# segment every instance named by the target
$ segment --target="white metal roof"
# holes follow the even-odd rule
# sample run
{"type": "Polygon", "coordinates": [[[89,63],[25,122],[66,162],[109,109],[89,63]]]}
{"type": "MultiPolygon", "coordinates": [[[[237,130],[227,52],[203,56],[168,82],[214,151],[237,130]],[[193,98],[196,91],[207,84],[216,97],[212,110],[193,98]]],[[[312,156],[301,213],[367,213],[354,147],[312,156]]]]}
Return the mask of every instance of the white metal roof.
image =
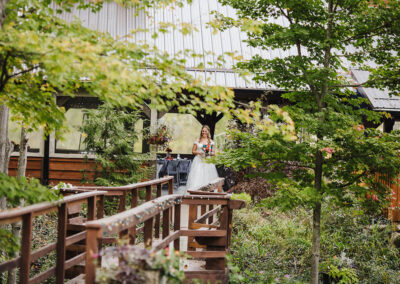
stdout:
{"type": "MultiPolygon", "coordinates": [[[[147,11],[147,15],[142,9],[137,14],[134,8],[127,9],[113,2],[106,2],[101,10],[97,14],[87,10],[72,9],[71,13],[63,12],[59,17],[68,21],[72,21],[76,17],[81,20],[82,24],[88,28],[110,33],[116,39],[127,36],[132,30],[145,29],[127,40],[146,43],[172,55],[176,55],[185,50],[192,50],[198,54],[202,54],[204,58],[192,57],[186,57],[185,69],[197,79],[209,80],[208,84],[220,85],[237,89],[247,89],[278,90],[273,86],[268,86],[264,83],[257,83],[252,80],[245,80],[234,71],[233,65],[237,63],[225,55],[225,63],[217,65],[218,57],[228,52],[240,55],[245,59],[249,59],[258,54],[265,58],[285,57],[296,53],[295,49],[287,51],[279,49],[271,49],[267,50],[251,47],[244,42],[248,36],[237,28],[214,32],[207,24],[212,20],[211,11],[216,10],[232,18],[236,17],[233,8],[221,5],[217,0],[192,0],[192,4],[186,3],[181,7],[173,6],[158,8],[153,8],[147,11]],[[177,26],[183,23],[189,23],[197,29],[186,35],[171,27],[167,28],[168,32],[159,34],[155,39],[152,35],[164,23],[172,23],[177,26]],[[201,63],[205,66],[204,70],[197,67],[201,63]]],[[[369,99],[374,109],[379,110],[400,110],[400,97],[389,97],[387,91],[369,88],[358,88],[359,92],[369,99]]],[[[365,82],[368,77],[368,72],[357,70],[352,70],[353,77],[359,83],[365,82]]],[[[287,25],[285,18],[277,18],[276,23],[283,25],[287,25]]],[[[347,66],[351,68],[351,63],[347,66]]]]}
{"type": "MultiPolygon", "coordinates": [[[[383,111],[400,111],[400,96],[390,96],[388,89],[382,90],[373,88],[359,87],[358,90],[360,94],[367,98],[370,102],[374,110],[383,111]]],[[[369,71],[355,70],[351,70],[353,76],[357,83],[363,83],[368,81],[369,75],[369,71]]]]}
{"type": "MultiPolygon", "coordinates": [[[[197,79],[209,80],[208,83],[239,89],[277,89],[272,86],[268,86],[264,83],[257,83],[251,80],[245,80],[233,71],[232,66],[237,63],[229,57],[225,56],[226,61],[222,66],[217,64],[217,58],[227,52],[241,55],[245,59],[249,59],[257,53],[266,58],[282,57],[287,55],[288,51],[278,50],[264,50],[250,47],[244,41],[248,36],[237,28],[232,28],[223,32],[219,31],[214,33],[207,23],[212,20],[211,11],[216,10],[230,17],[235,17],[235,12],[231,7],[223,6],[216,0],[193,0],[191,4],[186,3],[181,7],[173,6],[158,8],[152,8],[147,14],[143,11],[139,11],[137,16],[133,8],[127,9],[113,2],[104,4],[103,8],[97,13],[86,10],[73,9],[71,13],[63,12],[59,17],[68,21],[72,21],[76,17],[80,19],[85,27],[109,33],[115,38],[124,37],[133,30],[140,29],[149,30],[138,32],[133,38],[127,39],[139,42],[145,42],[150,45],[155,45],[158,49],[174,55],[185,50],[192,50],[196,53],[202,54],[203,58],[186,57],[186,69],[197,79]],[[164,23],[170,22],[178,26],[182,23],[189,23],[197,29],[185,36],[179,31],[169,27],[167,33],[160,33],[156,39],[151,35],[164,23]],[[196,67],[201,63],[206,67],[202,70],[196,67]]],[[[279,18],[280,24],[284,24],[285,19],[279,18]]]]}

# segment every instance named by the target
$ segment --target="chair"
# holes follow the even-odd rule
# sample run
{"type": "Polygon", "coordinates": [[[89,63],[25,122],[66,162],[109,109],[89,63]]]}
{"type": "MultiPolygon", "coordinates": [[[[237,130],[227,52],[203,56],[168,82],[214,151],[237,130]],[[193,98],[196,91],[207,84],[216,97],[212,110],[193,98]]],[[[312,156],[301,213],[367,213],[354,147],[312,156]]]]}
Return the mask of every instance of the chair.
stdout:
{"type": "Polygon", "coordinates": [[[170,176],[174,176],[174,185],[180,186],[179,185],[179,178],[178,169],[180,161],[176,160],[171,160],[167,162],[167,175],[170,176]]]}
{"type": "Polygon", "coordinates": [[[190,169],[191,164],[191,160],[181,160],[178,167],[179,185],[186,185],[189,171],[190,169]]]}
{"type": "Polygon", "coordinates": [[[156,167],[156,177],[159,178],[165,175],[166,169],[166,161],[164,160],[157,160],[156,167]]]}

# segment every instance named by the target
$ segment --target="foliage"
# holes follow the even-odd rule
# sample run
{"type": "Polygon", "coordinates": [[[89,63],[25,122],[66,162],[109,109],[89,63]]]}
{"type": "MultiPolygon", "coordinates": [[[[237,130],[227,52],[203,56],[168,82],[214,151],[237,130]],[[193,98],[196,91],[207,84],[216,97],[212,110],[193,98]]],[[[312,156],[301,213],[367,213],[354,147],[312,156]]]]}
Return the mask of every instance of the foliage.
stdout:
{"type": "Polygon", "coordinates": [[[140,154],[134,152],[134,144],[138,139],[139,134],[135,128],[135,124],[141,117],[139,111],[113,107],[107,104],[100,106],[97,110],[88,110],[88,117],[81,129],[84,137],[84,142],[88,151],[95,154],[96,170],[95,183],[101,185],[124,185],[137,182],[144,178],[148,178],[148,167],[144,165],[146,161],[147,156],[140,154]]]}
{"type": "MultiPolygon", "coordinates": [[[[276,209],[270,210],[257,206],[253,206],[234,212],[232,241],[230,262],[231,274],[230,278],[232,283],[310,283],[311,242],[310,238],[312,233],[309,227],[312,222],[308,210],[300,208],[294,209],[283,213],[276,209]]],[[[355,209],[338,207],[334,204],[328,204],[322,208],[327,213],[323,215],[323,227],[321,233],[322,272],[327,272],[325,268],[327,264],[333,264],[338,268],[336,276],[341,274],[353,279],[357,278],[360,283],[399,283],[400,275],[397,268],[400,262],[397,248],[389,243],[391,228],[379,229],[386,221],[375,216],[361,214],[360,207],[355,209]]],[[[333,277],[335,267],[331,267],[331,273],[333,277]]],[[[345,283],[359,283],[355,281],[345,283]]]]}
{"type": "Polygon", "coordinates": [[[251,196],[249,194],[245,193],[241,193],[237,194],[232,194],[231,199],[234,200],[242,200],[246,202],[246,204],[250,204],[252,201],[251,196]]]}
{"type": "Polygon", "coordinates": [[[33,178],[19,177],[12,177],[7,175],[3,173],[0,173],[0,196],[7,198],[7,205],[12,208],[19,206],[23,201],[25,205],[29,205],[41,202],[48,201],[54,201],[59,199],[62,197],[57,189],[50,189],[40,184],[39,180],[33,178]]]}
{"type": "Polygon", "coordinates": [[[112,258],[118,262],[107,267],[98,267],[96,271],[96,282],[101,283],[154,283],[151,278],[155,271],[157,277],[161,278],[165,277],[168,283],[182,283],[184,277],[184,273],[180,266],[183,256],[177,251],[166,249],[156,252],[151,253],[149,250],[133,246],[122,246],[105,248],[101,254],[104,259],[112,258]]]}
{"type": "MultiPolygon", "coordinates": [[[[237,0],[219,0],[224,4],[232,6],[237,11],[238,19],[234,19],[217,14],[215,25],[223,29],[236,25],[248,34],[248,45],[266,50],[283,50],[282,57],[263,58],[259,55],[238,64],[239,68],[252,72],[254,80],[286,91],[283,97],[289,103],[281,110],[274,108],[265,111],[264,128],[257,129],[252,133],[236,131],[231,134],[238,148],[226,150],[219,162],[238,169],[251,166],[260,170],[251,176],[260,176],[276,184],[278,190],[269,204],[288,209],[301,205],[314,210],[313,239],[312,283],[318,283],[319,244],[321,204],[329,196],[342,206],[350,206],[360,199],[374,209],[385,203],[391,188],[376,181],[376,174],[384,174],[390,179],[398,175],[400,171],[400,160],[397,153],[400,148],[399,133],[383,134],[373,129],[364,129],[364,121],[379,123],[390,114],[374,112],[364,106],[370,103],[347,87],[357,86],[346,73],[349,67],[369,70],[374,74],[380,73],[379,67],[391,69],[390,60],[397,61],[398,47],[389,44],[399,39],[400,2],[396,1],[337,1],[237,0]],[[366,200],[366,194],[377,194],[377,202],[366,200]],[[297,167],[291,174],[284,173],[288,167],[297,167]],[[376,67],[371,67],[370,61],[376,62],[376,67]],[[270,167],[270,172],[260,171],[270,167]],[[288,114],[294,122],[287,119],[288,114]]],[[[383,86],[384,82],[378,82],[372,77],[367,86],[383,86]]],[[[393,73],[398,75],[398,69],[392,69],[393,73]]]]}
{"type": "MultiPolygon", "coordinates": [[[[62,197],[57,189],[50,189],[40,184],[39,180],[33,178],[19,177],[12,177],[0,172],[0,197],[5,197],[7,201],[7,206],[10,208],[14,208],[20,206],[22,201],[25,206],[41,202],[50,201],[56,201],[62,197]]],[[[8,229],[4,227],[0,229],[0,242],[1,252],[6,254],[9,256],[19,250],[19,242],[8,229]]]]}
{"type": "MultiPolygon", "coordinates": [[[[78,9],[90,9],[97,12],[105,1],[88,2],[81,0],[62,1],[34,0],[12,0],[7,2],[5,12],[6,16],[0,32],[0,103],[10,107],[16,121],[28,126],[32,131],[44,126],[45,134],[54,131],[61,135],[65,129],[64,108],[57,106],[54,94],[74,97],[77,92],[84,90],[106,102],[116,106],[141,107],[145,101],[152,109],[167,110],[175,106],[182,112],[194,113],[195,110],[203,109],[209,112],[215,110],[234,114],[241,117],[248,117],[251,113],[233,108],[233,92],[223,87],[209,86],[189,75],[183,65],[186,59],[159,52],[157,48],[144,43],[136,43],[113,39],[110,35],[84,28],[78,20],[68,23],[56,17],[58,13],[71,11],[73,4],[78,9]],[[145,68],[150,72],[142,72],[145,68]]],[[[126,6],[134,6],[137,10],[174,3],[181,5],[179,0],[151,0],[149,1],[114,1],[126,6]]],[[[124,36],[128,39],[136,35],[132,32],[124,36]]]]}

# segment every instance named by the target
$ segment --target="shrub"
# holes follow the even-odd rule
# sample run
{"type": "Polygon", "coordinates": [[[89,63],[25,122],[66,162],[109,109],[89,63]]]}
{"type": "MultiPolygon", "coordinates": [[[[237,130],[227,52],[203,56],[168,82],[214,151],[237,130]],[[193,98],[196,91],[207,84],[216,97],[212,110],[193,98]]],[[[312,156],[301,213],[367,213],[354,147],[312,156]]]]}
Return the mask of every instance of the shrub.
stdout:
{"type": "MultiPolygon", "coordinates": [[[[283,213],[279,211],[252,206],[234,212],[234,220],[231,251],[231,266],[235,267],[231,279],[231,283],[298,283],[309,282],[311,263],[311,227],[312,221],[306,209],[296,209],[283,213]]],[[[344,279],[349,283],[400,283],[400,260],[399,251],[390,243],[391,227],[381,228],[389,222],[377,216],[367,215],[357,209],[339,208],[331,204],[328,204],[322,208],[325,213],[322,221],[321,250],[321,271],[337,279],[344,279]]]]}

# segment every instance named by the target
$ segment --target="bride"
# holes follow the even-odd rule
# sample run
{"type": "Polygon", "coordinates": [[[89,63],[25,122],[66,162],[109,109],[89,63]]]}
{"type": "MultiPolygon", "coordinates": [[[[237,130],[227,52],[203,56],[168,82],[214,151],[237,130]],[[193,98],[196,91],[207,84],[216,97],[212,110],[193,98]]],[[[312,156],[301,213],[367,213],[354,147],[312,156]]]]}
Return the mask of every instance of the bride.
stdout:
{"type": "Polygon", "coordinates": [[[206,163],[206,157],[215,155],[215,147],[214,143],[211,139],[210,130],[209,126],[203,125],[201,131],[200,136],[194,143],[193,147],[192,152],[195,156],[188,176],[187,185],[187,189],[191,190],[197,188],[197,187],[206,185],[217,178],[218,178],[218,174],[215,165],[210,163],[206,163]]]}

